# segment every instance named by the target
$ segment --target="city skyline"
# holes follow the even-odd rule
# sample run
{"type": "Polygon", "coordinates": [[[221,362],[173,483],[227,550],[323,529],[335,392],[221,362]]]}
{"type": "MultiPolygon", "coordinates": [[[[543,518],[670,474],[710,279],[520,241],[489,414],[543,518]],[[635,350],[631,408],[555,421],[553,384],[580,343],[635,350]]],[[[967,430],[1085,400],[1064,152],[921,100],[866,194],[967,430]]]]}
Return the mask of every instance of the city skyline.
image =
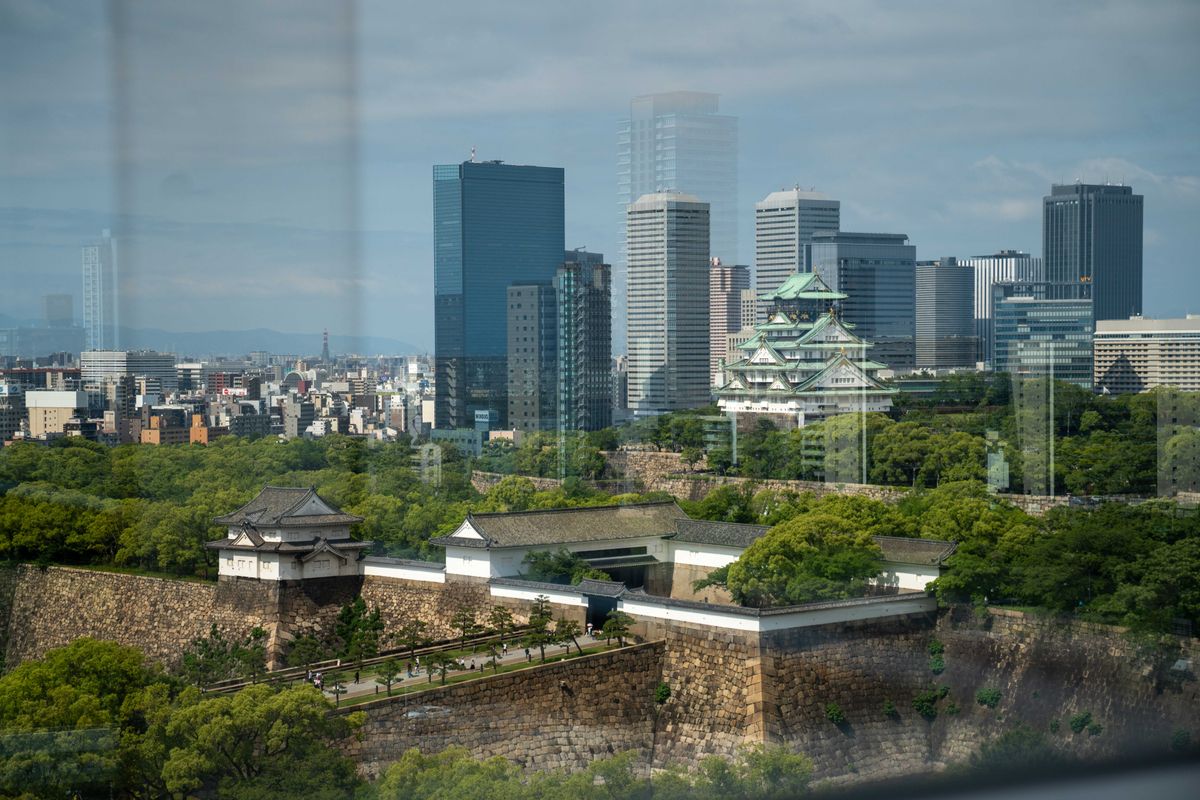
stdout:
{"type": "Polygon", "coordinates": [[[546,7],[537,10],[552,29],[579,26],[582,47],[554,54],[563,67],[551,75],[531,70],[554,38],[521,39],[534,10],[475,25],[502,26],[496,40],[530,44],[504,71],[472,84],[479,61],[499,54],[489,39],[457,70],[402,28],[393,11],[369,1],[352,13],[313,6],[309,16],[326,25],[272,27],[267,12],[237,8],[232,31],[207,14],[201,26],[182,8],[128,9],[116,31],[98,7],[6,5],[2,64],[22,79],[0,96],[12,160],[0,173],[0,264],[11,287],[0,313],[15,318],[46,294],[78,289],[78,249],[107,227],[122,240],[122,273],[133,283],[122,324],[180,330],[276,328],[390,337],[433,349],[431,205],[427,184],[429,165],[465,160],[474,146],[481,158],[564,167],[566,186],[566,244],[616,254],[621,246],[611,204],[616,164],[612,132],[635,96],[678,89],[718,93],[721,112],[739,118],[738,227],[742,263],[750,263],[754,201],[784,187],[815,188],[841,201],[843,230],[905,230],[922,259],[1014,249],[1041,254],[1040,201],[1054,183],[1124,181],[1145,198],[1144,314],[1168,318],[1199,310],[1200,277],[1187,267],[1200,235],[1189,222],[1200,212],[1197,91],[1184,76],[1200,69],[1193,42],[1200,14],[1191,4],[1042,10],[1036,30],[1027,25],[1035,6],[957,16],[920,4],[898,9],[868,4],[830,10],[776,5],[726,22],[728,35],[762,42],[753,52],[704,46],[705,14],[683,19],[669,8],[637,10],[636,37],[617,20],[631,9],[590,10],[580,19],[546,7]],[[111,116],[111,47],[119,40],[130,52],[121,66],[137,76],[111,116]],[[217,40],[242,71],[264,76],[251,82],[229,68],[197,85],[217,40]],[[171,113],[198,98],[196,130],[179,130],[171,113]],[[311,63],[293,76],[291,54],[300,50],[311,63]],[[139,31],[162,28],[170,35],[140,38],[139,31]]]}

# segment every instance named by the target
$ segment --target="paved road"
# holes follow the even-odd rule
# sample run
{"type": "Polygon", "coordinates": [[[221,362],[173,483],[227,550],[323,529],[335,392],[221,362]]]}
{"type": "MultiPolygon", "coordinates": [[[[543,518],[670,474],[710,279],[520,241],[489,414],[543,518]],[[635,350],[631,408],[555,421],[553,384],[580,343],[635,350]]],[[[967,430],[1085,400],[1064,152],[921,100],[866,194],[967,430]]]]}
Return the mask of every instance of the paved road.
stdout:
{"type": "MultiPolygon", "coordinates": [[[[385,695],[387,689],[386,685],[376,677],[371,668],[363,671],[358,682],[348,681],[344,684],[346,691],[341,695],[341,699],[355,698],[367,694],[385,695]]],[[[530,658],[526,658],[524,645],[514,645],[510,644],[508,654],[498,659],[501,665],[512,664],[531,660],[536,663],[540,656],[539,651],[535,648],[531,650],[530,658]]],[[[393,692],[400,687],[416,684],[429,684],[429,678],[425,670],[425,659],[422,659],[422,666],[414,677],[408,677],[405,671],[401,672],[400,679],[392,683],[393,692]]],[[[482,668],[490,659],[485,650],[481,650],[473,658],[469,655],[463,660],[469,668],[473,661],[477,672],[488,672],[482,668]]],[[[557,645],[546,647],[546,656],[559,655],[567,651],[564,647],[557,645]]],[[[580,647],[588,647],[602,640],[590,638],[585,634],[579,637],[580,647]]],[[[327,679],[324,694],[333,702],[336,698],[327,679]]],[[[408,657],[396,657],[403,669],[409,662],[408,657]]],[[[440,684],[440,673],[435,671],[433,678],[433,685],[440,684]]],[[[447,676],[458,675],[461,671],[449,670],[447,676]]],[[[573,644],[569,649],[574,650],[573,644]]]]}

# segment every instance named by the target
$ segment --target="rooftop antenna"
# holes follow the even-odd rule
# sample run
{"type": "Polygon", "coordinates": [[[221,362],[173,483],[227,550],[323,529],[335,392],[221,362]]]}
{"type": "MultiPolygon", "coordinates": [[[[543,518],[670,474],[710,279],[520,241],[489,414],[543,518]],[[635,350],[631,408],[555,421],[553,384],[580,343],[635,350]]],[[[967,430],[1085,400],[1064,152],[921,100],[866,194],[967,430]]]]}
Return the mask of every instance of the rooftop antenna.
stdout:
{"type": "Polygon", "coordinates": [[[470,150],[470,156],[469,160],[472,164],[476,162],[476,147],[472,146],[470,150]]]}

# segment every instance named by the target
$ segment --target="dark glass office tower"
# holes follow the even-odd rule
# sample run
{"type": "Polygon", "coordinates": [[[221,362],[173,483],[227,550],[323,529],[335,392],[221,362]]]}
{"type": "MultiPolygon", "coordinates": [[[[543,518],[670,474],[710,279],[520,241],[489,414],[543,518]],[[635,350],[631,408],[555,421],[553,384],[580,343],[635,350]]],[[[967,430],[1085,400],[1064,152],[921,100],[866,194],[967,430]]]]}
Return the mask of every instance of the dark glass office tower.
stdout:
{"type": "Polygon", "coordinates": [[[806,261],[830,289],[849,296],[839,303],[841,317],[856,326],[853,333],[873,343],[872,358],[894,369],[912,369],[915,365],[915,247],[909,244],[906,234],[862,233],[819,231],[813,234],[812,243],[806,246],[806,261]]]}
{"type": "Polygon", "coordinates": [[[1133,194],[1131,187],[1116,185],[1053,185],[1050,196],[1043,197],[1043,236],[1045,279],[1052,286],[1054,299],[1092,298],[1095,320],[1122,320],[1142,313],[1143,237],[1143,196],[1133,194]]]}
{"type": "Polygon", "coordinates": [[[555,280],[558,311],[558,426],[566,430],[598,430],[612,425],[611,310],[611,267],[603,262],[602,255],[575,251],[567,253],[568,259],[558,270],[555,280]]]}
{"type": "Polygon", "coordinates": [[[507,288],[513,284],[551,283],[564,255],[564,171],[560,168],[508,165],[498,161],[478,162],[470,161],[455,165],[434,166],[435,372],[435,425],[439,428],[475,427],[475,411],[490,412],[492,428],[508,426],[507,371],[507,288]]]}

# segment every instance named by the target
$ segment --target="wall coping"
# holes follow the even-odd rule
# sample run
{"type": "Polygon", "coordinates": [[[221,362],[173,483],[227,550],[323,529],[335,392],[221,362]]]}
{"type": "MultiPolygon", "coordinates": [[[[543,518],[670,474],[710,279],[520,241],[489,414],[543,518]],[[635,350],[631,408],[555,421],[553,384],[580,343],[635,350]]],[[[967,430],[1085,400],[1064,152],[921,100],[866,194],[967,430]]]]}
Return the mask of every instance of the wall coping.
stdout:
{"type": "Polygon", "coordinates": [[[574,664],[586,663],[592,660],[615,655],[665,646],[665,639],[656,639],[650,641],[614,648],[600,652],[559,660],[551,663],[539,664],[507,672],[481,676],[475,679],[443,685],[436,682],[420,690],[400,695],[384,696],[371,700],[330,710],[330,715],[347,715],[357,711],[366,711],[384,706],[399,701],[410,701],[432,692],[452,689],[468,684],[479,684],[520,675],[525,676],[536,672],[553,670],[574,664]]]}

